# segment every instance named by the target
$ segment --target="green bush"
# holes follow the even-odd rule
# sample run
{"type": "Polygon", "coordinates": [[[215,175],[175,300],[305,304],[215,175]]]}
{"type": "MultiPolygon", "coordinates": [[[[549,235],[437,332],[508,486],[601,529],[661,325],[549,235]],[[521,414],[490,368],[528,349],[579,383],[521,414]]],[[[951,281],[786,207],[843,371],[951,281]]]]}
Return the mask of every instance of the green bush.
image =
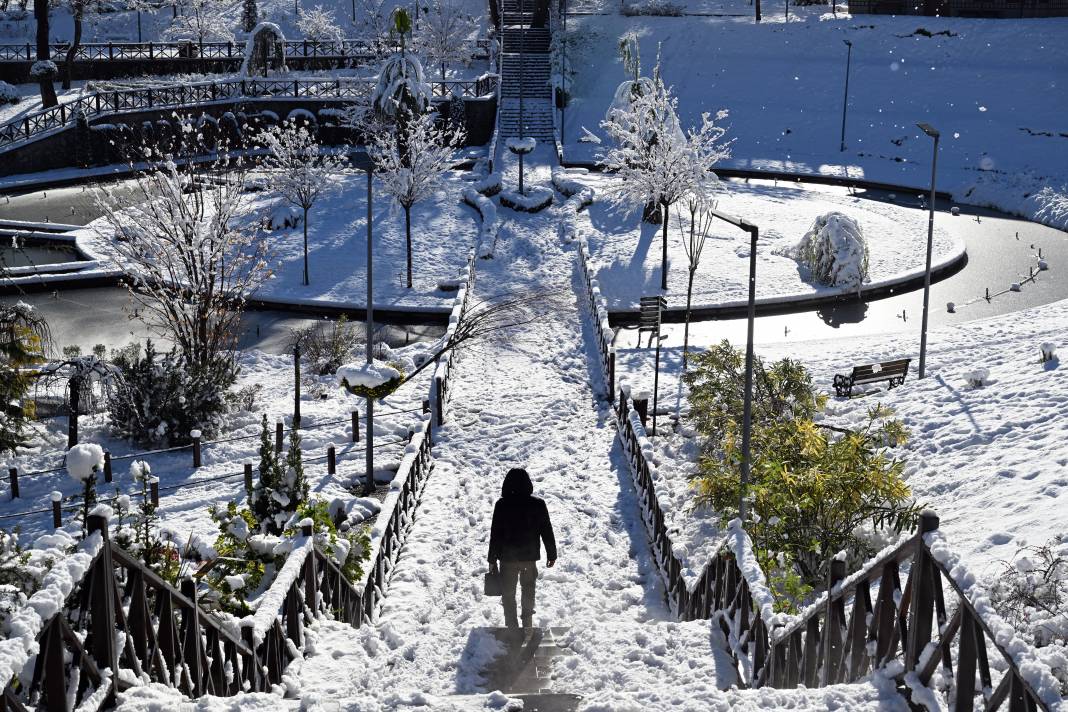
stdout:
{"type": "MultiPolygon", "coordinates": [[[[816,421],[826,402],[826,396],[817,391],[805,366],[786,358],[767,367],[757,358],[754,365],[750,484],[746,497],[752,515],[745,527],[755,545],[761,563],[780,598],[798,600],[810,588],[824,583],[829,560],[841,550],[856,561],[875,553],[863,531],[869,527],[900,530],[913,525],[919,512],[902,477],[903,463],[888,451],[906,441],[909,433],[885,406],[877,405],[868,410],[866,423],[859,429],[829,428],[816,421]]],[[[699,470],[694,482],[697,506],[709,506],[723,513],[724,521],[736,516],[740,491],[741,437],[744,384],[744,355],[725,342],[697,355],[684,379],[690,390],[691,419],[703,439],[699,470]]]]}

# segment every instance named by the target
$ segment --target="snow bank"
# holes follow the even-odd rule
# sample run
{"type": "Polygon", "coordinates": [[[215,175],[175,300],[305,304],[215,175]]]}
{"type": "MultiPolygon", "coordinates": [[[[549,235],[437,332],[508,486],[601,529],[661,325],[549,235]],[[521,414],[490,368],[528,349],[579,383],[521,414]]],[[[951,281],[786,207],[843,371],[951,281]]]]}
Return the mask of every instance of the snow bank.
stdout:
{"type": "MultiPolygon", "coordinates": [[[[495,204],[476,185],[469,188],[463,188],[462,197],[464,203],[476,209],[481,217],[481,224],[476,249],[476,253],[480,259],[490,259],[493,255],[499,231],[495,204]]],[[[495,175],[497,176],[497,188],[499,193],[500,179],[499,174],[491,174],[486,180],[495,175]]]]}
{"type": "Polygon", "coordinates": [[[817,217],[809,230],[802,238],[795,251],[795,258],[812,271],[813,276],[818,282],[830,286],[851,288],[858,291],[868,279],[869,248],[861,228],[856,220],[840,212],[830,212],[817,217]]]}

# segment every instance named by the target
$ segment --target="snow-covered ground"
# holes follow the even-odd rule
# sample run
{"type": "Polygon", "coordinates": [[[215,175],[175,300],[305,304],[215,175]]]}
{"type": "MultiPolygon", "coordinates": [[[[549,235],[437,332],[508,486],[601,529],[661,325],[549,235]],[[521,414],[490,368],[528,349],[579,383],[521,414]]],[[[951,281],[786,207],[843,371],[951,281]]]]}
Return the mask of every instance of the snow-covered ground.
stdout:
{"type": "MultiPolygon", "coordinates": [[[[927,232],[927,213],[917,208],[873,201],[814,186],[780,185],[748,185],[738,182],[723,182],[714,197],[721,212],[742,217],[760,226],[760,235],[757,250],[761,302],[834,295],[855,290],[820,285],[799,262],[783,253],[797,245],[816,217],[832,211],[839,211],[857,219],[870,247],[869,276],[865,289],[902,281],[923,274],[927,232]]],[[[659,293],[661,274],[661,227],[641,222],[640,210],[626,218],[606,197],[617,181],[593,172],[576,179],[595,188],[599,199],[577,219],[577,227],[588,239],[595,269],[610,310],[636,309],[640,296],[659,293]]],[[[747,298],[749,235],[722,221],[714,221],[693,285],[693,307],[744,303],[747,298]]],[[[667,297],[670,307],[682,307],[686,302],[687,263],[678,222],[679,217],[688,231],[689,217],[683,204],[672,207],[668,239],[669,273],[667,297]]],[[[956,261],[964,252],[964,244],[936,226],[933,257],[933,268],[956,261]]]]}
{"type": "MultiPolygon", "coordinates": [[[[1068,383],[1061,362],[1040,363],[1040,345],[1048,342],[1063,350],[1068,317],[1068,300],[1006,316],[935,329],[928,334],[927,379],[916,379],[918,336],[913,332],[845,339],[758,345],[757,354],[768,361],[788,357],[801,360],[812,371],[815,383],[831,393],[832,376],[857,365],[900,357],[912,357],[912,371],[903,387],[851,400],[830,400],[827,422],[856,425],[875,401],[891,405],[913,434],[897,454],[907,460],[906,479],[916,499],[940,513],[942,531],[975,572],[991,571],[995,562],[1011,559],[1019,547],[1043,544],[1051,539],[1065,540],[1068,517],[1064,502],[1068,496],[1068,383]],[[965,374],[978,368],[989,369],[988,385],[974,389],[967,384],[965,374]]],[[[658,439],[663,492],[677,505],[670,509],[671,525],[679,530],[675,542],[684,550],[694,572],[699,572],[721,537],[718,514],[705,510],[690,511],[692,496],[687,476],[695,470],[696,444],[678,434],[658,439]]],[[[662,349],[661,406],[673,409],[684,395],[676,379],[681,367],[678,347],[662,349]]],[[[652,357],[650,350],[624,349],[619,356],[624,379],[651,387],[652,357]]]]}
{"type": "MultiPolygon", "coordinates": [[[[1068,98],[1062,80],[1068,73],[1068,19],[992,20],[956,18],[818,15],[829,8],[790,8],[804,12],[804,22],[753,24],[750,7],[736,3],[746,17],[622,17],[616,3],[605,1],[599,10],[610,14],[569,19],[569,29],[580,36],[577,75],[570,86],[573,100],[566,112],[566,157],[587,160],[596,152],[593,144],[579,143],[583,126],[603,137],[599,125],[624,74],[616,43],[628,30],[639,35],[643,74],[650,75],[660,46],[665,81],[674,87],[682,126],[695,125],[701,113],[727,109],[733,156],[724,166],[846,176],[919,187],[929,185],[932,143],[914,124],[926,120],[942,133],[937,185],[965,203],[986,204],[1030,216],[1038,207],[1032,196],[1043,186],[1068,184],[1068,98]],[[839,152],[847,49],[842,40],[853,42],[845,152],[839,152]]],[[[782,5],[764,7],[781,19],[782,5]]]]}
{"type": "MultiPolygon", "coordinates": [[[[439,280],[456,278],[478,240],[477,214],[459,200],[465,174],[454,171],[446,175],[446,188],[430,199],[417,204],[412,210],[413,268],[413,288],[407,288],[404,276],[406,259],[403,214],[377,182],[373,185],[373,257],[375,306],[386,309],[429,310],[448,314],[455,292],[437,289],[439,280]]],[[[270,242],[272,278],[263,284],[254,296],[273,300],[358,308],[366,306],[367,252],[366,204],[366,179],[363,173],[338,174],[336,190],[318,201],[310,211],[308,240],[310,285],[303,285],[303,233],[300,227],[267,232],[264,238],[270,242]]],[[[98,220],[77,233],[79,248],[92,259],[114,260],[106,223],[98,220]]],[[[256,215],[270,213],[274,205],[300,215],[299,209],[287,208],[277,198],[264,195],[253,200],[249,210],[256,215]]]]}
{"type": "MultiPolygon", "coordinates": [[[[217,533],[207,510],[213,504],[244,500],[243,463],[257,465],[261,416],[266,413],[273,434],[275,419],[283,419],[288,430],[293,412],[293,383],[292,356],[250,351],[240,355],[241,373],[236,388],[257,384],[263,386],[252,412],[243,410],[231,414],[219,440],[244,439],[203,445],[203,467],[193,469],[191,449],[145,456],[160,483],[160,514],[162,527],[183,544],[191,537],[206,554],[217,533]],[[222,480],[214,478],[237,474],[222,480]]],[[[375,508],[367,502],[359,502],[352,486],[365,474],[364,433],[359,443],[352,443],[349,424],[352,410],[364,411],[363,400],[336,387],[333,375],[312,378],[305,367],[306,382],[302,386],[302,448],[312,495],[330,501],[336,500],[349,511],[354,507],[375,508]],[[337,474],[327,474],[326,449],[331,443],[337,447],[337,474]]],[[[65,417],[36,422],[32,447],[2,461],[5,467],[17,467],[20,472],[20,499],[11,499],[6,481],[0,506],[0,527],[10,529],[17,523],[27,542],[52,530],[49,493],[59,490],[66,498],[81,492],[80,486],[62,470],[38,475],[28,474],[62,466],[67,440],[65,417]],[[8,515],[34,510],[34,515],[12,518],[8,515]]],[[[397,470],[410,428],[418,428],[421,405],[429,390],[429,372],[425,372],[385,400],[375,413],[376,470],[397,470]]],[[[80,442],[100,444],[116,458],[145,449],[110,435],[104,415],[80,418],[80,442]]],[[[131,459],[113,460],[114,483],[98,482],[97,493],[102,499],[140,491],[129,470],[131,459]]],[[[417,343],[394,352],[399,359],[426,352],[430,344],[417,343]]]]}

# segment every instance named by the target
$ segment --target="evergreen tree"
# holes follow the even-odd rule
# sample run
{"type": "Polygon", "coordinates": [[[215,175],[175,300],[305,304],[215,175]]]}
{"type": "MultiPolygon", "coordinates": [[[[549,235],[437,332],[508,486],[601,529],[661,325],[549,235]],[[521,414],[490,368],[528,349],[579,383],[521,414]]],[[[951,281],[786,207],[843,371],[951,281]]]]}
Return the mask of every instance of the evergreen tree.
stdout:
{"type": "Polygon", "coordinates": [[[285,493],[290,501],[286,508],[290,511],[296,511],[298,507],[308,501],[308,484],[303,470],[301,446],[301,438],[298,430],[294,427],[290,432],[290,441],[285,463],[285,493]]]}
{"type": "Polygon", "coordinates": [[[279,521],[282,508],[280,500],[282,480],[282,472],[274,449],[274,445],[266,414],[264,414],[262,422],[259,471],[259,481],[254,485],[250,506],[260,531],[273,534],[282,533],[285,521],[279,521]]]}
{"type": "Polygon", "coordinates": [[[244,0],[242,16],[242,27],[245,32],[252,32],[258,23],[258,9],[256,0],[244,0]]]}
{"type": "Polygon", "coordinates": [[[0,452],[14,453],[16,448],[25,445],[23,430],[26,424],[33,416],[32,402],[23,404],[23,399],[33,383],[33,379],[25,368],[43,358],[44,346],[50,338],[47,324],[31,307],[20,302],[14,305],[0,306],[0,405],[0,452]]]}

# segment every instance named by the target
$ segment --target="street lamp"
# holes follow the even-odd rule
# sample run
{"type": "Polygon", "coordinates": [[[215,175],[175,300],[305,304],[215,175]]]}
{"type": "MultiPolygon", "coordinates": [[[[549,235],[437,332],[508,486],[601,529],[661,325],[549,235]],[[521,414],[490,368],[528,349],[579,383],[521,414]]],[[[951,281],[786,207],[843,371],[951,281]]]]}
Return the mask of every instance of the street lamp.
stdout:
{"type": "Polygon", "coordinates": [[[845,139],[846,119],[848,100],[849,77],[850,73],[851,55],[852,42],[849,40],[843,40],[847,47],[847,64],[845,78],[845,84],[843,104],[842,121],[841,136],[840,151],[845,152],[845,139]]]}
{"type": "MultiPolygon", "coordinates": [[[[359,151],[350,155],[350,162],[352,166],[366,173],[367,183],[367,204],[366,211],[367,233],[367,295],[366,318],[366,363],[371,364],[373,360],[373,280],[372,219],[373,215],[372,204],[372,181],[374,165],[366,151],[359,151]]],[[[373,418],[373,398],[368,395],[366,406],[367,418],[365,448],[366,475],[365,492],[370,493],[374,488],[374,470],[373,447],[374,441],[373,418]]]]}
{"type": "Polygon", "coordinates": [[[933,148],[928,229],[923,304],[919,366],[919,378],[925,378],[925,368],[928,316],[929,297],[933,241],[933,230],[936,192],[935,194],[937,155],[940,135],[936,129],[929,124],[920,122],[916,125],[928,136],[934,139],[933,148]]]}
{"type": "Polygon", "coordinates": [[[747,334],[745,364],[745,378],[743,408],[742,457],[739,497],[739,519],[744,523],[746,516],[745,502],[750,479],[751,459],[752,394],[753,388],[754,353],[755,292],[756,284],[756,255],[759,232],[758,226],[744,219],[731,216],[715,210],[709,210],[712,216],[729,223],[749,233],[750,237],[750,249],[747,318],[747,334]]]}

